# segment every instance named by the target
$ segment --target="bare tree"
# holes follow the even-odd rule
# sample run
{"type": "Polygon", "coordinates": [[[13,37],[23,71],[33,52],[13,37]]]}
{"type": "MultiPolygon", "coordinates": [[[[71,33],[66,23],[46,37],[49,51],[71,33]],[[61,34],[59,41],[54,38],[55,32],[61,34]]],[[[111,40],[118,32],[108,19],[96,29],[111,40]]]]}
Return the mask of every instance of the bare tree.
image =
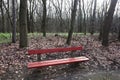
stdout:
{"type": "Polygon", "coordinates": [[[20,26],[19,24],[20,37],[20,48],[27,47],[28,42],[27,37],[27,0],[20,0],[20,7],[19,18],[19,22],[20,26]]]}
{"type": "Polygon", "coordinates": [[[15,43],[16,41],[16,13],[15,4],[15,0],[12,0],[12,4],[13,8],[12,9],[13,17],[13,21],[12,34],[12,43],[15,43]]]}
{"type": "Polygon", "coordinates": [[[109,33],[111,25],[113,18],[113,16],[117,2],[119,0],[111,0],[111,3],[108,11],[105,17],[104,22],[103,29],[102,42],[103,47],[104,46],[108,46],[108,41],[109,33]]]}
{"type": "MultiPolygon", "coordinates": [[[[9,10],[9,4],[8,5],[7,8],[4,2],[3,0],[2,2],[4,7],[8,16],[8,18],[10,22],[11,25],[13,25],[11,17],[9,10]]],[[[7,3],[9,3],[9,2],[9,0],[8,1],[7,3]]]]}
{"type": "Polygon", "coordinates": [[[69,46],[70,45],[72,37],[74,27],[76,14],[77,8],[77,6],[78,0],[74,0],[74,4],[72,9],[71,18],[71,22],[70,29],[68,35],[68,37],[66,42],[69,46]]]}
{"type": "Polygon", "coordinates": [[[29,9],[27,11],[27,15],[28,13],[27,18],[28,22],[27,20],[28,26],[28,32],[32,32],[32,34],[35,30],[34,21],[35,16],[34,18],[34,13],[36,9],[37,5],[36,7],[36,0],[29,0],[29,9]]]}
{"type": "Polygon", "coordinates": [[[96,14],[96,10],[97,0],[94,0],[94,5],[93,14],[91,18],[91,27],[90,31],[91,35],[93,35],[95,31],[95,22],[96,14]]]}
{"type": "Polygon", "coordinates": [[[1,30],[4,34],[5,30],[5,20],[4,13],[3,4],[3,0],[0,0],[0,7],[2,18],[2,24],[1,28],[2,28],[1,30]]]}
{"type": "Polygon", "coordinates": [[[43,4],[43,15],[41,27],[42,32],[44,37],[46,37],[46,19],[47,13],[46,4],[46,0],[42,0],[43,4]]]}
{"type": "Polygon", "coordinates": [[[106,0],[104,1],[103,2],[103,3],[101,7],[102,7],[101,14],[100,11],[98,15],[100,19],[99,23],[100,25],[100,29],[99,32],[100,30],[99,38],[98,36],[99,40],[102,40],[103,30],[103,24],[104,18],[107,12],[108,6],[108,4],[106,0]]]}
{"type": "Polygon", "coordinates": [[[56,0],[56,2],[52,0],[51,0],[52,4],[54,7],[56,11],[55,13],[56,19],[56,24],[58,24],[57,31],[57,32],[60,31],[58,32],[63,32],[63,20],[62,16],[63,10],[63,0],[56,0]]]}
{"type": "Polygon", "coordinates": [[[87,28],[86,27],[86,18],[85,5],[84,0],[82,0],[83,6],[83,14],[84,16],[83,21],[84,33],[86,35],[87,28]]]}
{"type": "MultiPolygon", "coordinates": [[[[7,29],[6,28],[7,32],[10,32],[11,31],[11,27],[10,26],[12,25],[10,24],[10,20],[9,20],[9,2],[11,1],[7,0],[7,10],[6,10],[6,13],[7,13],[7,25],[6,25],[7,29]],[[8,10],[8,11],[7,11],[8,10]]],[[[3,5],[4,6],[4,5],[3,5]]]]}
{"type": "Polygon", "coordinates": [[[79,0],[79,8],[78,17],[77,21],[78,19],[78,32],[82,32],[82,11],[81,4],[81,0],[79,0]]]}

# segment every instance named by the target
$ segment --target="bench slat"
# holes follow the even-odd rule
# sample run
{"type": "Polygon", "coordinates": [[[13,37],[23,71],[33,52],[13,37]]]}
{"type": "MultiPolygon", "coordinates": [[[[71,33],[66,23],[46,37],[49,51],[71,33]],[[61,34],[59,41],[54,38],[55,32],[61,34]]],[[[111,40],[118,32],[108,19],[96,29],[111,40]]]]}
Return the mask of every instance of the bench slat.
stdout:
{"type": "Polygon", "coordinates": [[[61,52],[74,51],[78,50],[82,50],[82,49],[81,45],[80,47],[76,47],[64,48],[60,48],[48,49],[35,50],[28,50],[28,54],[43,54],[48,53],[61,52]]]}
{"type": "Polygon", "coordinates": [[[50,66],[62,64],[67,64],[75,62],[81,62],[90,60],[86,57],[82,56],[82,57],[69,58],[61,59],[53,60],[49,60],[45,61],[37,62],[28,63],[28,68],[38,68],[48,66],[50,66]]]}

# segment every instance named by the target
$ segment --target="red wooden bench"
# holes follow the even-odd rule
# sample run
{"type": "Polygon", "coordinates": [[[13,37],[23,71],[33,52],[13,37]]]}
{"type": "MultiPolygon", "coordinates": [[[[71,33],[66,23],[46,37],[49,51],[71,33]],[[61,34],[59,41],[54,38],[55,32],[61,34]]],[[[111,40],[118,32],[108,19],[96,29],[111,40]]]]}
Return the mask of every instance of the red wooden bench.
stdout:
{"type": "MultiPolygon", "coordinates": [[[[78,62],[88,61],[89,59],[87,57],[81,56],[81,57],[67,58],[63,59],[49,60],[37,62],[32,62],[27,64],[29,65],[26,67],[31,68],[38,68],[48,66],[58,65],[63,64],[67,64],[71,63],[78,62]]],[[[61,52],[74,51],[78,50],[82,50],[82,47],[70,47],[68,48],[60,48],[48,49],[34,50],[28,50],[28,54],[43,54],[48,53],[61,52]]]]}

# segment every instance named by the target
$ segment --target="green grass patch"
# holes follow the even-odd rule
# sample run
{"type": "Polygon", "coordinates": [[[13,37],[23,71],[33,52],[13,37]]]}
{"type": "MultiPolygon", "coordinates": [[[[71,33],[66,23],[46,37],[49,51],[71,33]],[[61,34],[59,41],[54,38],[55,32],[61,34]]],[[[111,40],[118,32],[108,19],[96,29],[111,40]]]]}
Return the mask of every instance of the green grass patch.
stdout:
{"type": "MultiPolygon", "coordinates": [[[[28,34],[28,38],[34,37],[35,38],[42,36],[42,33],[33,32],[35,33],[30,33],[28,34]]],[[[46,33],[46,36],[55,36],[53,35],[57,34],[61,36],[67,37],[68,35],[68,33],[59,33],[55,32],[57,33],[46,33]]],[[[75,35],[85,36],[84,33],[73,33],[73,37],[75,35]]],[[[86,36],[92,35],[90,33],[86,33],[86,36]]],[[[98,35],[98,33],[93,34],[96,35],[98,35]]]]}
{"type": "Polygon", "coordinates": [[[7,43],[11,41],[11,34],[9,33],[0,33],[0,43],[7,43]]]}
{"type": "MultiPolygon", "coordinates": [[[[12,34],[10,33],[0,33],[0,43],[10,43],[12,38],[12,34]]],[[[34,32],[35,33],[30,33],[28,34],[28,38],[35,38],[42,37],[42,33],[34,32]]],[[[58,34],[59,35],[67,38],[68,34],[69,33],[46,33],[47,36],[55,36],[55,34],[58,34]]],[[[84,33],[73,33],[73,36],[76,35],[84,36],[84,33]]],[[[17,32],[16,37],[17,41],[19,38],[19,34],[17,32]]],[[[90,34],[91,33],[86,33],[86,36],[89,36],[90,34]]],[[[96,35],[98,35],[98,33],[93,34],[96,35]]]]}

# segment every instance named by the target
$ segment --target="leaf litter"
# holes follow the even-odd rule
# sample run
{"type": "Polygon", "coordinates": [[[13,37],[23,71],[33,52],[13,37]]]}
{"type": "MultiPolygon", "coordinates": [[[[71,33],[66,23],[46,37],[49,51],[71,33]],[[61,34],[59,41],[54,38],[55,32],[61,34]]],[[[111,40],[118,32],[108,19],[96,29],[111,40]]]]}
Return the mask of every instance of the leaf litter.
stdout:
{"type": "MultiPolygon", "coordinates": [[[[113,42],[108,46],[110,47],[104,47],[102,46],[100,41],[97,40],[97,36],[84,36],[75,35],[72,39],[71,45],[69,46],[65,44],[66,42],[66,37],[60,36],[50,36],[45,38],[40,36],[40,37],[35,38],[33,37],[29,38],[29,47],[23,49],[19,49],[19,42],[10,44],[1,45],[0,48],[0,79],[3,80],[25,80],[25,78],[27,78],[26,80],[29,80],[29,75],[31,79],[37,76],[42,75],[41,79],[55,80],[54,79],[55,77],[59,77],[59,75],[64,75],[65,77],[71,73],[75,73],[75,71],[79,71],[79,72],[83,69],[90,71],[95,70],[116,70],[120,69],[120,42],[113,42]],[[73,52],[75,56],[83,56],[83,55],[89,58],[90,60],[90,61],[82,63],[79,64],[79,67],[72,69],[74,68],[69,68],[69,66],[67,63],[66,65],[52,66],[46,67],[36,71],[36,75],[33,75],[33,72],[37,69],[30,69],[30,70],[26,67],[28,62],[32,62],[37,60],[37,55],[28,55],[27,50],[30,49],[45,49],[63,47],[69,47],[72,46],[83,46],[84,49],[81,51],[77,51],[73,52]],[[82,65],[82,68],[81,67],[82,65]],[[40,73],[37,73],[38,72],[40,73]]],[[[42,59],[44,60],[51,59],[64,58],[71,57],[71,52],[60,52],[58,55],[58,53],[42,55],[42,59]]]]}

